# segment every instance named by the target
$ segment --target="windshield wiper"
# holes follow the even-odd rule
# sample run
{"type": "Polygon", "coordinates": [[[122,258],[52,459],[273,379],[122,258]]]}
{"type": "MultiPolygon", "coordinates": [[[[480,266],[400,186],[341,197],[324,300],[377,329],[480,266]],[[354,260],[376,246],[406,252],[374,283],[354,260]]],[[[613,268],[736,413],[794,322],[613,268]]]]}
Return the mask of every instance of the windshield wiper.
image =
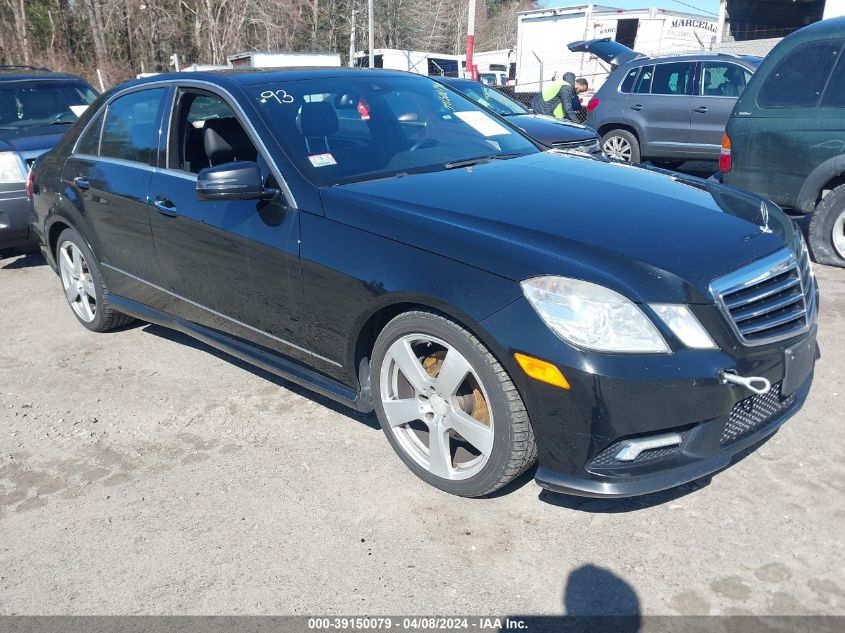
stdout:
{"type": "Polygon", "coordinates": [[[487,155],[473,158],[448,162],[443,167],[448,170],[463,167],[467,167],[485,163],[494,160],[504,160],[519,157],[525,155],[524,153],[516,152],[509,153],[504,153],[487,155]]]}

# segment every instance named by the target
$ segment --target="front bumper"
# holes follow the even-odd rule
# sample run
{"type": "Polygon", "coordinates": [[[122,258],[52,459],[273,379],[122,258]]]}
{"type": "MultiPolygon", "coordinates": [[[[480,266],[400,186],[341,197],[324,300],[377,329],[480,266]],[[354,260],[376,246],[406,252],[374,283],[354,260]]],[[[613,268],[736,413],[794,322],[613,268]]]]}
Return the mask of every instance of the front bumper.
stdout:
{"type": "Polygon", "coordinates": [[[553,491],[588,497],[626,497],[647,494],[671,488],[720,471],[774,432],[802,407],[810,388],[816,354],[815,327],[802,336],[760,348],[744,349],[719,336],[720,350],[676,350],[670,355],[619,355],[582,352],[563,343],[546,328],[525,301],[520,300],[483,321],[495,340],[509,342],[499,356],[516,383],[531,418],[538,446],[539,467],[535,476],[538,485],[553,491]],[[571,387],[567,391],[528,378],[512,360],[514,352],[527,353],[558,365],[571,387]],[[785,349],[805,341],[814,346],[811,366],[792,393],[780,394],[785,375],[785,349]],[[615,458],[626,441],[676,433],[681,439],[677,445],[643,451],[634,461],[623,461],[615,458]],[[755,396],[745,387],[720,381],[719,372],[734,368],[739,375],[766,377],[773,388],[766,396],[755,396]]]}
{"type": "Polygon", "coordinates": [[[23,247],[28,246],[32,243],[28,227],[29,203],[24,189],[18,189],[19,185],[0,185],[0,249],[23,247]]]}

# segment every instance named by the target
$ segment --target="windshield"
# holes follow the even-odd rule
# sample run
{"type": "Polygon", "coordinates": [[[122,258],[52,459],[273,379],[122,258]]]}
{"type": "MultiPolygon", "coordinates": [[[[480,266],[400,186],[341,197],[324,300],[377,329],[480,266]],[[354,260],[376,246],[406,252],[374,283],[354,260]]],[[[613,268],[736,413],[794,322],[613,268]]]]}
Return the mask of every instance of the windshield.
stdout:
{"type": "Polygon", "coordinates": [[[329,185],[451,168],[476,159],[506,158],[540,151],[532,142],[453,90],[422,76],[385,77],[374,74],[370,76],[335,77],[274,83],[251,87],[247,89],[289,156],[310,179],[319,185],[329,185]]]}
{"type": "Polygon", "coordinates": [[[0,83],[0,127],[23,127],[64,123],[73,123],[77,118],[77,114],[73,111],[72,106],[87,106],[95,100],[96,94],[84,83],[76,81],[41,80],[43,81],[17,81],[0,83]]]}
{"type": "Polygon", "coordinates": [[[497,113],[505,116],[515,114],[527,114],[528,110],[524,106],[504,95],[500,92],[483,84],[474,82],[473,83],[463,84],[456,87],[464,94],[480,104],[497,113]]]}

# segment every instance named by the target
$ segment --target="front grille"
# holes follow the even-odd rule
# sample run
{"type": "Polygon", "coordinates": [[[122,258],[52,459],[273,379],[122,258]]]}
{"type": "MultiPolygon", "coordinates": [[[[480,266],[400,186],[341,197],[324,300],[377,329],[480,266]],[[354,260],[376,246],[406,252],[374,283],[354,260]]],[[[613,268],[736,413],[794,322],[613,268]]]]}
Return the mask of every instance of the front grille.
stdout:
{"type": "Polygon", "coordinates": [[[802,244],[801,257],[796,256],[792,250],[786,249],[717,280],[711,285],[711,289],[740,339],[745,344],[758,345],[785,339],[807,330],[812,323],[815,307],[815,292],[808,254],[802,244]]]}
{"type": "Polygon", "coordinates": [[[601,151],[597,140],[582,140],[580,141],[573,141],[554,143],[551,146],[555,149],[567,151],[583,151],[589,153],[596,153],[601,151]]]}
{"type": "Polygon", "coordinates": [[[751,435],[765,426],[791,405],[794,401],[794,393],[786,398],[781,398],[781,383],[777,383],[765,394],[752,396],[736,403],[731,412],[721,437],[721,445],[726,446],[751,435]]]}

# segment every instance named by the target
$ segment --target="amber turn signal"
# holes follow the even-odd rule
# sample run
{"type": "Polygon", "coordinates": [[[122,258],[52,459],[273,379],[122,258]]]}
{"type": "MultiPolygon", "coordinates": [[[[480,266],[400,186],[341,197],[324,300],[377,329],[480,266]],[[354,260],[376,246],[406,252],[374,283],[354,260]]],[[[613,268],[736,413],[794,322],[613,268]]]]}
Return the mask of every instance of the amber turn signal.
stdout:
{"type": "Polygon", "coordinates": [[[547,383],[567,390],[570,389],[570,385],[559,369],[554,365],[548,362],[515,352],[514,357],[527,375],[539,381],[547,383]]]}

